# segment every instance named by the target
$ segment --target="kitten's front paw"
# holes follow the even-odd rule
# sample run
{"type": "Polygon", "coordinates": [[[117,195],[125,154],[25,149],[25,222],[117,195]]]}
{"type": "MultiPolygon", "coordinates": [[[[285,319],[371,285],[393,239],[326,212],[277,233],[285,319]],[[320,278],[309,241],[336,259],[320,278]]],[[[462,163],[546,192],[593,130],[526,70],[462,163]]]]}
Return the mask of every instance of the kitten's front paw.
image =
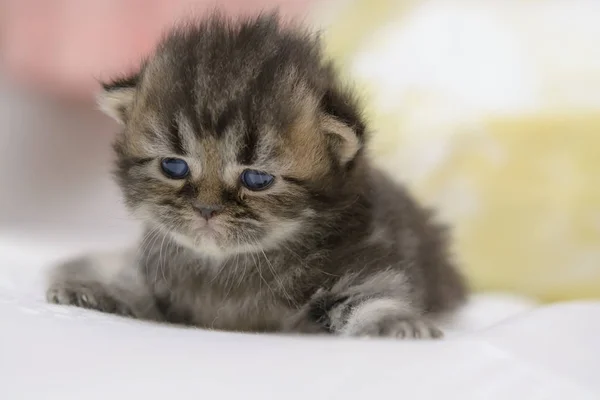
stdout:
{"type": "Polygon", "coordinates": [[[389,315],[374,320],[364,321],[354,321],[350,320],[343,329],[341,334],[346,336],[363,337],[383,337],[405,339],[438,339],[443,337],[443,332],[429,322],[422,319],[389,315]]]}
{"type": "Polygon", "coordinates": [[[443,336],[442,332],[431,323],[425,319],[418,316],[403,302],[393,298],[376,298],[363,301],[353,306],[350,306],[350,310],[346,311],[347,315],[339,333],[344,336],[373,337],[383,337],[405,339],[437,339],[443,336]]]}
{"type": "Polygon", "coordinates": [[[92,309],[108,313],[112,313],[127,316],[132,316],[131,310],[125,305],[117,301],[100,287],[92,287],[95,285],[77,284],[54,284],[47,290],[46,297],[48,302],[56,304],[77,306],[83,308],[92,309]]]}
{"type": "Polygon", "coordinates": [[[311,327],[317,327],[313,331],[329,332],[343,336],[362,337],[383,337],[405,339],[437,339],[443,336],[443,332],[425,319],[416,316],[416,312],[404,302],[391,297],[371,298],[365,298],[359,294],[336,294],[323,290],[318,290],[309,303],[298,315],[293,330],[307,332],[311,331],[299,329],[304,326],[298,323],[299,321],[311,327]]]}

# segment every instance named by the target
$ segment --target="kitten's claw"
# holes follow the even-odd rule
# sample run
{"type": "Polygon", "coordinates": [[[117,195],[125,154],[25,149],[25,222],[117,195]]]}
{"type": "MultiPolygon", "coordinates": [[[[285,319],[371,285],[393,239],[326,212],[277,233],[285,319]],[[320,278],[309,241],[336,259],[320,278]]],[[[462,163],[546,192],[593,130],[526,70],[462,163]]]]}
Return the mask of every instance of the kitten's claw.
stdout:
{"type": "Polygon", "coordinates": [[[433,325],[422,320],[417,319],[400,320],[390,324],[384,336],[388,336],[400,338],[417,339],[439,339],[443,337],[443,332],[433,325]]]}
{"type": "Polygon", "coordinates": [[[129,308],[122,304],[100,289],[96,288],[92,288],[84,285],[54,285],[48,289],[46,295],[47,301],[51,303],[63,305],[69,305],[111,313],[127,316],[131,316],[132,312],[129,308]]]}
{"type": "Polygon", "coordinates": [[[368,337],[382,337],[404,339],[439,339],[443,337],[443,332],[439,329],[430,323],[421,319],[415,318],[410,318],[394,316],[388,316],[370,324],[353,326],[342,333],[347,336],[368,337]]]}

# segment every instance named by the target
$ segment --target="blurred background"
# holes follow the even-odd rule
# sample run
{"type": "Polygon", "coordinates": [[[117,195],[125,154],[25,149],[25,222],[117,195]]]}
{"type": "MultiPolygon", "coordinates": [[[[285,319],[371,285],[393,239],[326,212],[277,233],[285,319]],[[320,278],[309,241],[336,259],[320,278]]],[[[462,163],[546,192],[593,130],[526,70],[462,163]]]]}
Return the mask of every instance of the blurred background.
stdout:
{"type": "Polygon", "coordinates": [[[98,243],[124,243],[134,241],[138,228],[127,216],[110,178],[111,142],[118,127],[94,108],[94,95],[99,87],[97,81],[135,69],[141,58],[150,51],[163,30],[178,20],[219,7],[232,14],[246,14],[278,6],[285,16],[302,19],[322,32],[328,53],[361,93],[373,133],[372,154],[377,163],[400,181],[406,183],[423,202],[439,209],[440,218],[454,226],[455,252],[477,290],[514,292],[549,301],[600,297],[600,23],[600,0],[218,0],[53,0],[0,0],[0,168],[0,234],[26,237],[50,243],[62,237],[91,237],[98,243]]]}

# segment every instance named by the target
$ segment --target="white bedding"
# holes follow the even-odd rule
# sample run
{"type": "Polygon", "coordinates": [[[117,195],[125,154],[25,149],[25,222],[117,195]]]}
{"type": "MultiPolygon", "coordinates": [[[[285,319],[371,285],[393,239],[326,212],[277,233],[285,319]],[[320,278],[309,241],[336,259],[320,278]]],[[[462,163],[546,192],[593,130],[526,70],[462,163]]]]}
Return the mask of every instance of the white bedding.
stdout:
{"type": "Polygon", "coordinates": [[[214,399],[434,399],[600,399],[600,302],[581,302],[540,307],[525,299],[500,294],[476,296],[448,332],[447,338],[439,342],[413,342],[249,335],[160,326],[79,309],[47,305],[43,299],[43,269],[55,260],[95,244],[42,244],[38,239],[11,240],[0,238],[0,399],[7,399],[214,399]]]}

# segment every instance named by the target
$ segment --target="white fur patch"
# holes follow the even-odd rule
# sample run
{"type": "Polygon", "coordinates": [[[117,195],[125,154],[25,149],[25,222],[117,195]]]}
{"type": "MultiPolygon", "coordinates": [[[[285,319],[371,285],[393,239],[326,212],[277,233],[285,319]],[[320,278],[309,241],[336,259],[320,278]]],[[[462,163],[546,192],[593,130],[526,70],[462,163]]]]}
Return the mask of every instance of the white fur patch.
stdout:
{"type": "Polygon", "coordinates": [[[177,243],[197,253],[198,255],[216,260],[222,260],[233,253],[222,248],[221,248],[214,239],[209,237],[205,238],[199,238],[195,240],[179,233],[172,231],[169,233],[177,243]]]}
{"type": "Polygon", "coordinates": [[[400,315],[404,313],[409,316],[411,311],[410,306],[403,302],[396,299],[388,298],[375,299],[369,300],[362,303],[353,310],[348,320],[339,334],[348,336],[353,335],[357,332],[365,331],[369,327],[377,324],[388,315],[400,315]]]}

